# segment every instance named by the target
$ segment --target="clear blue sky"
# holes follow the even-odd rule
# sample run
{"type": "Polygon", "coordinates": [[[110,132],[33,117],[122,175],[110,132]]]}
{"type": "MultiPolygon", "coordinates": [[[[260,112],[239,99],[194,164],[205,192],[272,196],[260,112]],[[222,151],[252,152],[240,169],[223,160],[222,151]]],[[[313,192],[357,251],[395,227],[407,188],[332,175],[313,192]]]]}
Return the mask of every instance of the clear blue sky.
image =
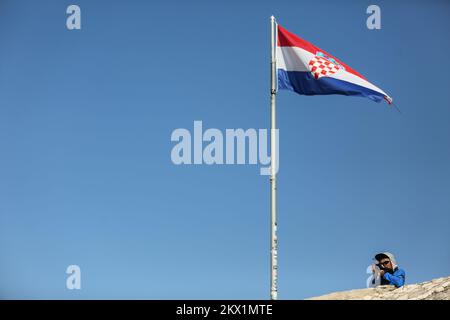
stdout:
{"type": "Polygon", "coordinates": [[[280,129],[279,214],[279,298],[299,299],[326,293],[365,286],[365,270],[375,252],[388,250],[397,255],[400,266],[406,270],[408,284],[450,275],[450,99],[449,95],[450,5],[447,1],[375,1],[382,9],[382,30],[371,31],[366,28],[366,9],[373,1],[29,1],[7,0],[0,3],[0,298],[249,299],[269,299],[269,182],[256,165],[236,166],[174,166],[170,160],[171,132],[178,127],[192,129],[194,120],[201,120],[206,128],[267,128],[269,124],[269,16],[274,14],[281,25],[346,62],[393,97],[404,114],[364,98],[337,96],[301,96],[284,90],[278,94],[278,125],[280,129]],[[74,2],[82,9],[82,31],[66,30],[66,7],[74,2]],[[82,271],[82,290],[66,290],[67,265],[78,264],[82,271]]]}

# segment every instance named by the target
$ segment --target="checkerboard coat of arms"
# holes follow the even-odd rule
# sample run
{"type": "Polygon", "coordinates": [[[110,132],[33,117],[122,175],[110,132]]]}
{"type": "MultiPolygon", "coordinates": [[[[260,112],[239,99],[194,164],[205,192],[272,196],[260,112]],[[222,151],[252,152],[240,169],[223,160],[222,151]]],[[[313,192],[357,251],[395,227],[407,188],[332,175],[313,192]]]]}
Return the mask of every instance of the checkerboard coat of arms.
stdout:
{"type": "Polygon", "coordinates": [[[313,77],[317,80],[325,76],[329,76],[335,73],[341,69],[343,69],[343,66],[339,64],[336,60],[326,55],[321,52],[317,52],[315,56],[309,61],[309,70],[313,77]]]}

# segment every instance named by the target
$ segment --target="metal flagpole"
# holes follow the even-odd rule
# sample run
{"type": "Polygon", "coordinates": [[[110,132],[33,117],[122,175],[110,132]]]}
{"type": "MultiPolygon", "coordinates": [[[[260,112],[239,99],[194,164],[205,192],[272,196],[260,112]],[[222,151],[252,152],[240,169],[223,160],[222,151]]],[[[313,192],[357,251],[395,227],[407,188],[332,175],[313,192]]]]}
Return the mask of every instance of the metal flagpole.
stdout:
{"type": "Polygon", "coordinates": [[[276,301],[278,292],[278,286],[277,279],[278,281],[277,248],[277,237],[276,233],[277,229],[276,214],[276,167],[277,169],[276,161],[279,159],[275,158],[277,154],[276,150],[276,93],[277,89],[276,60],[276,36],[277,34],[275,17],[271,15],[271,84],[271,130],[271,173],[270,177],[271,189],[271,299],[276,301]]]}

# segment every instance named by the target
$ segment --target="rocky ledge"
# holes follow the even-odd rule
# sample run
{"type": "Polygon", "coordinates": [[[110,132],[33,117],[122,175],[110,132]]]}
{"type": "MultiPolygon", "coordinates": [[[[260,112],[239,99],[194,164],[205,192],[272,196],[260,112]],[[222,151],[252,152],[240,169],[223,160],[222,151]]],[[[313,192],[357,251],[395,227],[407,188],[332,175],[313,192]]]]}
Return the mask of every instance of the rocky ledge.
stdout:
{"type": "Polygon", "coordinates": [[[309,300],[450,300],[450,277],[444,277],[421,283],[406,285],[400,288],[396,288],[393,286],[381,286],[374,288],[360,289],[333,293],[308,299],[309,300]]]}

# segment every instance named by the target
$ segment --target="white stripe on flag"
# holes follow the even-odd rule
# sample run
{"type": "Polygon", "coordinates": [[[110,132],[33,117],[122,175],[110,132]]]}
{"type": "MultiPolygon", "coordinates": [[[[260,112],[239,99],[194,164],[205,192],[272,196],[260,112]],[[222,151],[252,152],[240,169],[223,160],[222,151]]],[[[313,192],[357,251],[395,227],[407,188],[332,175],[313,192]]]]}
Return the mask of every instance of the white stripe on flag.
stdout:
{"type": "MultiPolygon", "coordinates": [[[[291,47],[286,46],[282,47],[277,47],[276,60],[277,58],[277,69],[282,69],[287,71],[310,72],[309,66],[309,62],[315,55],[308,51],[298,47],[291,47]]],[[[341,69],[335,73],[328,76],[328,77],[333,78],[355,84],[375,91],[387,96],[385,92],[376,86],[366,80],[346,71],[341,69]]]]}
{"type": "Polygon", "coordinates": [[[303,49],[296,47],[277,47],[277,69],[282,69],[288,71],[294,71],[309,72],[308,63],[315,55],[303,49]]]}

